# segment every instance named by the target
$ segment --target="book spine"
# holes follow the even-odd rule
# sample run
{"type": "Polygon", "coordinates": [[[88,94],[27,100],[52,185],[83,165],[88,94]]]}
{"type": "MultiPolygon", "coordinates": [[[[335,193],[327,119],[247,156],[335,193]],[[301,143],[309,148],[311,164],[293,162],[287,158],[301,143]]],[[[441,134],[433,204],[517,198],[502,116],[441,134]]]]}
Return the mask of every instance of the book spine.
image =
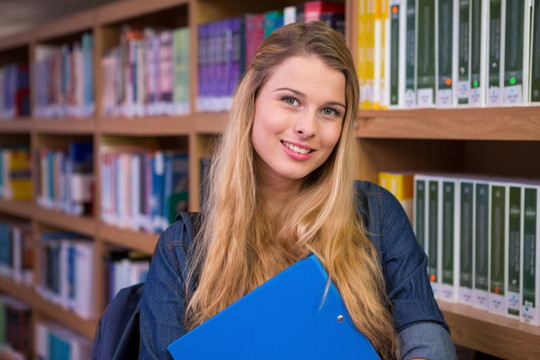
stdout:
{"type": "Polygon", "coordinates": [[[475,223],[474,242],[475,246],[474,267],[474,306],[488,310],[489,275],[490,265],[489,249],[490,245],[489,239],[490,213],[490,189],[488,183],[478,182],[475,185],[475,223]]]}
{"type": "Polygon", "coordinates": [[[471,305],[473,304],[474,272],[474,246],[473,239],[475,223],[474,218],[474,183],[465,181],[461,181],[460,186],[459,237],[460,241],[459,260],[459,302],[471,305]]]}
{"type": "Polygon", "coordinates": [[[428,207],[427,218],[427,239],[428,247],[427,251],[428,257],[428,274],[434,294],[436,298],[440,297],[439,293],[441,280],[440,275],[441,266],[440,259],[440,246],[439,241],[442,237],[442,231],[441,227],[442,213],[441,209],[442,199],[439,180],[435,178],[429,178],[427,182],[427,203],[428,207]]]}
{"type": "Polygon", "coordinates": [[[540,192],[538,187],[525,187],[524,191],[523,224],[524,235],[523,236],[523,253],[522,257],[523,261],[522,286],[523,286],[521,310],[521,321],[527,323],[535,325],[540,325],[540,314],[538,302],[540,298],[540,285],[538,284],[540,277],[540,256],[538,236],[538,232],[540,228],[540,218],[538,215],[538,207],[540,203],[540,192]]]}
{"type": "Polygon", "coordinates": [[[530,68],[529,75],[530,73],[529,92],[529,102],[532,104],[540,104],[540,0],[534,0],[533,3],[532,19],[531,23],[530,56],[530,68]]]}
{"type": "Polygon", "coordinates": [[[426,179],[421,177],[415,176],[414,183],[415,183],[414,202],[414,230],[417,240],[426,253],[428,249],[428,244],[426,240],[427,210],[427,194],[426,196],[427,188],[426,179]]]}
{"type": "Polygon", "coordinates": [[[417,96],[417,105],[421,107],[431,107],[435,104],[436,70],[436,45],[435,2],[428,0],[417,0],[417,30],[416,34],[417,40],[417,61],[416,74],[417,96]]]}
{"type": "Polygon", "coordinates": [[[506,314],[510,317],[519,319],[520,313],[521,287],[521,280],[520,282],[522,263],[521,257],[522,235],[522,186],[516,185],[510,185],[508,191],[508,208],[507,212],[508,220],[508,239],[505,253],[507,257],[506,266],[506,274],[505,274],[507,294],[506,295],[506,314]]]}
{"type": "Polygon", "coordinates": [[[388,39],[388,45],[390,49],[390,55],[388,59],[389,67],[389,71],[387,76],[389,80],[389,85],[388,89],[389,95],[389,107],[400,107],[402,104],[402,99],[400,96],[400,89],[402,80],[401,75],[401,64],[404,60],[401,52],[402,48],[402,39],[400,35],[402,30],[402,12],[404,12],[402,3],[398,0],[390,0],[390,29],[388,39]]]}
{"type": "Polygon", "coordinates": [[[486,62],[485,60],[487,48],[486,41],[487,25],[487,2],[480,0],[472,0],[471,5],[471,42],[470,65],[471,72],[470,77],[470,105],[478,107],[485,105],[486,62]]]}
{"type": "Polygon", "coordinates": [[[453,53],[454,49],[454,0],[439,0],[437,3],[438,53],[437,60],[437,97],[436,102],[438,107],[449,107],[453,105],[453,84],[454,72],[453,61],[454,57],[453,53]]]}
{"type": "Polygon", "coordinates": [[[486,100],[488,106],[500,106],[502,103],[502,68],[503,61],[502,52],[503,40],[502,42],[504,29],[503,24],[504,19],[503,6],[504,0],[490,0],[489,5],[488,27],[489,26],[487,45],[488,45],[487,54],[487,59],[488,79],[486,100]]]}
{"type": "Polygon", "coordinates": [[[449,301],[454,302],[458,302],[459,280],[459,269],[460,257],[456,255],[460,254],[459,229],[459,210],[458,183],[456,179],[445,179],[441,181],[442,199],[442,219],[441,230],[442,234],[441,259],[442,276],[440,288],[440,298],[449,301]]]}
{"type": "Polygon", "coordinates": [[[505,270],[506,266],[505,261],[505,252],[507,228],[507,205],[508,199],[507,195],[508,191],[507,186],[503,184],[492,183],[491,188],[490,245],[490,281],[489,310],[496,313],[502,314],[506,314],[506,305],[505,270]]]}

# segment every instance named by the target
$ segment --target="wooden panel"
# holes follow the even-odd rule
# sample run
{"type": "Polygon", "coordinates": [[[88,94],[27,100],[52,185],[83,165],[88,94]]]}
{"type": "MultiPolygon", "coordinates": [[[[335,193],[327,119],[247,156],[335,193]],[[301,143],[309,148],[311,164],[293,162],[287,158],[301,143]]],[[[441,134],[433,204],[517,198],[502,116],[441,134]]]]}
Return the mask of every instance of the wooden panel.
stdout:
{"type": "Polygon", "coordinates": [[[18,118],[14,120],[10,119],[11,120],[0,120],[0,133],[4,134],[7,133],[11,134],[16,133],[30,133],[30,131],[34,125],[34,121],[29,118],[18,118]]]}
{"type": "Polygon", "coordinates": [[[24,201],[10,200],[0,199],[0,212],[6,214],[27,218],[31,218],[34,214],[36,207],[32,201],[24,201]]]}
{"type": "MultiPolygon", "coordinates": [[[[131,21],[138,17],[143,17],[150,18],[150,14],[170,9],[170,8],[182,6],[186,6],[191,2],[188,0],[154,0],[150,1],[144,0],[128,0],[124,1],[120,1],[98,7],[96,11],[96,19],[99,24],[110,24],[129,20],[131,21]]],[[[179,25],[183,24],[187,25],[187,7],[181,19],[177,18],[174,22],[179,25]]],[[[161,26],[171,26],[170,21],[166,18],[162,18],[161,26]]],[[[157,23],[154,25],[159,25],[159,19],[156,18],[157,23]]]]}
{"type": "Polygon", "coordinates": [[[32,124],[33,131],[34,130],[41,133],[60,134],[93,134],[96,129],[96,120],[92,118],[85,119],[75,118],[55,119],[41,119],[35,120],[32,124]]]}
{"type": "Polygon", "coordinates": [[[96,232],[96,225],[94,218],[86,216],[75,216],[66,214],[56,211],[43,209],[38,207],[35,212],[35,218],[37,222],[60,229],[70,231],[79,234],[94,237],[96,232]]]}
{"type": "Polygon", "coordinates": [[[509,359],[540,359],[540,327],[528,325],[515,320],[474,308],[470,306],[439,301],[439,305],[451,330],[452,338],[454,343],[502,358],[509,359]]]}
{"type": "Polygon", "coordinates": [[[370,111],[360,111],[357,121],[358,136],[362,138],[401,138],[424,139],[445,139],[504,140],[540,140],[540,107],[515,107],[511,108],[480,108],[458,109],[432,109],[410,110],[370,111]]]}
{"type": "Polygon", "coordinates": [[[35,40],[39,42],[48,41],[58,38],[66,38],[64,39],[57,39],[61,41],[67,41],[67,39],[72,39],[75,34],[90,30],[93,28],[96,15],[95,10],[92,9],[75,14],[50,23],[44,24],[32,30],[35,35],[35,40]]]}
{"type": "Polygon", "coordinates": [[[150,234],[128,230],[122,229],[116,227],[100,224],[100,228],[99,233],[107,243],[112,244],[126,248],[141,251],[148,254],[153,254],[155,246],[156,246],[159,236],[158,234],[150,234]]]}
{"type": "Polygon", "coordinates": [[[4,52],[4,51],[20,47],[27,47],[31,41],[33,37],[33,31],[25,31],[19,33],[8,36],[0,39],[0,51],[4,52]]]}
{"type": "Polygon", "coordinates": [[[193,128],[196,134],[218,134],[222,133],[225,127],[227,118],[227,112],[217,112],[215,113],[198,113],[193,115],[193,128]]]}
{"type": "Polygon", "coordinates": [[[151,117],[126,119],[118,118],[99,118],[99,124],[100,132],[105,135],[126,135],[149,136],[161,136],[188,135],[192,130],[192,122],[189,116],[171,116],[169,117],[151,117]]]}

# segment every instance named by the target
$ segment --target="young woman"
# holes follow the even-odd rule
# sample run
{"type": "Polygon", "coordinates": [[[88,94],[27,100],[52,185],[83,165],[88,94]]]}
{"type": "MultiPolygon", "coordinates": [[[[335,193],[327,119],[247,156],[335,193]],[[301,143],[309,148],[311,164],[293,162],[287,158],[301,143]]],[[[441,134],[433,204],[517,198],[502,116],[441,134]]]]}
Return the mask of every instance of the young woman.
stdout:
{"type": "Polygon", "coordinates": [[[415,238],[407,218],[397,200],[382,188],[368,182],[355,182],[355,137],[353,127],[359,100],[359,86],[352,57],[341,35],[318,21],[305,24],[291,24],[275,31],[261,46],[235,93],[226,129],[223,134],[211,168],[208,198],[203,207],[200,231],[195,235],[188,216],[182,216],[161,236],[154,255],[141,306],[141,359],[165,359],[169,357],[166,347],[180,336],[205,321],[284,269],[311,253],[316,254],[340,292],[355,325],[370,341],[382,359],[407,358],[454,359],[455,353],[445,321],[433,297],[426,270],[427,260],[415,238]]]}

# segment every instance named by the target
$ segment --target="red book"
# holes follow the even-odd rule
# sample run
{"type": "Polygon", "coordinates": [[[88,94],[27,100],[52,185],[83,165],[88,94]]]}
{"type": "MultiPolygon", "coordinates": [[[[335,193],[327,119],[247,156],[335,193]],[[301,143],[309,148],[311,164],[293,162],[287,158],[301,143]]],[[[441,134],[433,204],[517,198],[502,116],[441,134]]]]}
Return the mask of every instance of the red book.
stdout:
{"type": "Polygon", "coordinates": [[[321,20],[320,16],[324,13],[345,13],[345,7],[344,3],[328,1],[309,1],[304,4],[305,18],[305,23],[312,21],[317,21],[321,20]]]}

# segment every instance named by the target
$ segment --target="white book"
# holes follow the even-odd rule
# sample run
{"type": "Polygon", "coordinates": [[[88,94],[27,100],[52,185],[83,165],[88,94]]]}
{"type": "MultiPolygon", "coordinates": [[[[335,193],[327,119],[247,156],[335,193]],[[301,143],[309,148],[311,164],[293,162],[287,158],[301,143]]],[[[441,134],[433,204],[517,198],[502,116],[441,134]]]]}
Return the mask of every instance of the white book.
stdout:
{"type": "Polygon", "coordinates": [[[512,318],[519,319],[521,298],[522,256],[523,230],[522,226],[523,222],[523,205],[523,188],[521,184],[511,184],[508,185],[507,220],[508,225],[507,230],[507,240],[505,248],[506,263],[505,270],[505,276],[506,282],[505,286],[506,292],[506,315],[512,318]]]}
{"type": "Polygon", "coordinates": [[[440,255],[440,270],[439,298],[447,301],[454,302],[458,301],[460,278],[460,226],[459,222],[460,216],[460,201],[459,182],[457,178],[453,177],[442,177],[440,181],[441,200],[439,204],[439,211],[441,215],[441,222],[440,226],[441,236],[438,244],[440,255]]]}
{"type": "Polygon", "coordinates": [[[283,19],[284,25],[288,25],[287,24],[296,22],[296,6],[285,6],[283,10],[283,19]]]}
{"type": "Polygon", "coordinates": [[[490,258],[489,254],[490,244],[489,238],[490,218],[490,187],[488,181],[478,180],[475,183],[475,202],[474,209],[475,225],[474,238],[473,242],[475,247],[474,265],[473,306],[487,310],[488,306],[490,258]]]}
{"type": "Polygon", "coordinates": [[[522,281],[522,294],[521,321],[527,323],[535,325],[540,325],[540,307],[538,303],[540,296],[540,287],[539,283],[540,275],[540,252],[539,247],[540,243],[538,234],[540,227],[540,217],[538,213],[540,202],[540,185],[524,185],[524,191],[523,214],[523,251],[522,256],[523,260],[522,281]]]}
{"type": "Polygon", "coordinates": [[[490,199],[491,203],[490,210],[490,252],[490,269],[489,292],[489,311],[500,314],[506,314],[506,290],[505,286],[506,282],[506,259],[507,240],[508,218],[507,214],[509,197],[508,196],[508,184],[503,181],[497,181],[495,180],[490,182],[490,199]]]}
{"type": "Polygon", "coordinates": [[[75,311],[82,316],[88,319],[93,318],[95,314],[94,298],[95,296],[95,283],[92,269],[94,268],[94,244],[92,240],[77,241],[75,245],[76,252],[75,296],[75,311]]]}
{"type": "Polygon", "coordinates": [[[459,295],[458,302],[470,305],[473,305],[474,273],[474,264],[475,250],[474,243],[475,221],[474,213],[475,201],[475,185],[473,179],[460,179],[459,184],[459,204],[460,208],[459,215],[459,232],[458,234],[460,242],[459,259],[459,295]]]}
{"type": "Polygon", "coordinates": [[[532,3],[528,0],[506,0],[506,15],[505,19],[504,76],[503,104],[510,106],[522,105],[527,103],[528,96],[529,68],[529,54],[530,18],[532,3]]]}

